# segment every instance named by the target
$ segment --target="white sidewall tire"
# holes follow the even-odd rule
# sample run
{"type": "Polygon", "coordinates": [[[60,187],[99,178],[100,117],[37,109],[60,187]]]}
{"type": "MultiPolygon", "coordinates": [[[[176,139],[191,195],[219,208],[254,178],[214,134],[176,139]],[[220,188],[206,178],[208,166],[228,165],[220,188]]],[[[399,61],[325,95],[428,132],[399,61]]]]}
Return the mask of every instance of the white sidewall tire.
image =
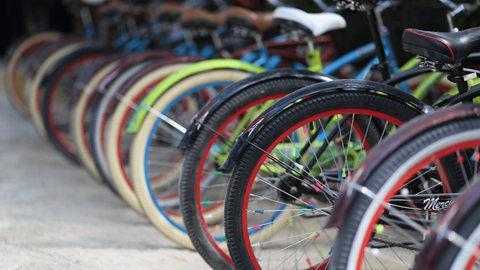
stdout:
{"type": "MultiPolygon", "coordinates": [[[[145,214],[158,230],[173,241],[186,248],[193,250],[195,249],[189,238],[187,233],[181,230],[171,223],[165,216],[161,214],[151,196],[148,183],[149,179],[146,179],[144,164],[145,164],[145,153],[151,130],[154,128],[158,117],[152,113],[148,113],[135,137],[131,147],[130,162],[133,184],[138,200],[145,214]]],[[[247,77],[252,74],[244,71],[228,70],[213,70],[191,76],[179,82],[167,90],[155,103],[152,108],[159,112],[164,111],[167,106],[184,93],[195,87],[209,83],[226,81],[231,82],[235,82],[247,77]]],[[[184,225],[180,218],[169,217],[180,225],[184,225]]]]}
{"type": "Polygon", "coordinates": [[[91,155],[88,151],[86,143],[83,139],[83,130],[82,126],[85,124],[82,121],[83,113],[87,106],[90,97],[95,90],[97,86],[118,64],[120,61],[120,59],[109,64],[103,68],[98,71],[89,81],[86,86],[82,90],[82,92],[77,102],[74,106],[72,117],[72,124],[71,128],[72,140],[74,144],[76,150],[77,156],[81,162],[97,182],[101,183],[103,182],[96,168],[91,155]]]}
{"type": "MultiPolygon", "coordinates": [[[[117,145],[118,145],[118,135],[122,128],[121,125],[123,118],[130,109],[129,105],[120,101],[116,107],[114,112],[111,117],[110,128],[105,130],[106,134],[106,158],[112,182],[114,183],[116,189],[121,197],[137,212],[142,215],[144,215],[143,210],[140,205],[134,191],[128,184],[128,181],[123,174],[120,162],[117,157],[119,156],[117,145]]],[[[158,68],[147,74],[139,80],[125,93],[124,98],[126,100],[133,100],[147,87],[156,81],[184,68],[192,64],[190,63],[176,63],[170,65],[158,68]]],[[[104,114],[100,114],[98,116],[100,117],[104,114]]],[[[95,121],[99,123],[101,121],[95,121]]]]}
{"type": "Polygon", "coordinates": [[[41,109],[39,100],[41,96],[43,89],[40,89],[40,84],[49,69],[58,61],[65,56],[71,53],[82,46],[81,41],[80,43],[72,44],[66,46],[60,49],[46,58],[40,66],[34,77],[30,83],[26,87],[26,93],[30,115],[37,131],[42,139],[50,144],[44,125],[41,113],[41,109]]]}
{"type": "Polygon", "coordinates": [[[38,44],[48,42],[52,42],[60,39],[61,34],[57,32],[43,32],[32,36],[21,42],[14,52],[10,58],[6,68],[5,81],[5,87],[7,94],[11,100],[12,104],[19,113],[24,117],[29,117],[29,113],[26,98],[24,95],[24,91],[18,85],[14,88],[17,82],[16,73],[16,65],[18,61],[22,58],[22,55],[25,51],[38,44]]]}

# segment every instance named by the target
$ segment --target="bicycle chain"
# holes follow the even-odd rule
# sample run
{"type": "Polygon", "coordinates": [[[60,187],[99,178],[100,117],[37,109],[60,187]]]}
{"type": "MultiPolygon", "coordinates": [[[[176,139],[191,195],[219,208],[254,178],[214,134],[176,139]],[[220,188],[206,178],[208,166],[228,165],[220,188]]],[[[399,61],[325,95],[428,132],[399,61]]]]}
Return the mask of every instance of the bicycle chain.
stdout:
{"type": "Polygon", "coordinates": [[[372,238],[372,240],[378,242],[388,245],[390,247],[398,247],[414,251],[420,251],[420,249],[412,247],[407,245],[396,243],[391,242],[376,238],[372,238]]]}

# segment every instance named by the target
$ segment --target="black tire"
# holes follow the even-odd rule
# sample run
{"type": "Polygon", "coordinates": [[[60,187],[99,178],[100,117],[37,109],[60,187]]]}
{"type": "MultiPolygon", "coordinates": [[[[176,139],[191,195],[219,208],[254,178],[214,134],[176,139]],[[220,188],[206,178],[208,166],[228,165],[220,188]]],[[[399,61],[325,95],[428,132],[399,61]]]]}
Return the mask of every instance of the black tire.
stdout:
{"type": "MultiPolygon", "coordinates": [[[[397,178],[393,179],[390,178],[397,170],[417,153],[421,153],[423,149],[437,142],[441,139],[446,139],[450,136],[462,134],[466,131],[480,128],[480,119],[474,118],[472,119],[463,119],[447,122],[426,130],[410,140],[409,142],[396,149],[375,169],[370,174],[362,185],[373,193],[370,194],[377,194],[381,200],[389,201],[389,198],[384,198],[382,194],[378,195],[381,188],[388,183],[397,183],[397,178]]],[[[362,235],[359,229],[363,221],[372,223],[378,220],[373,220],[367,221],[371,207],[379,208],[378,203],[372,204],[372,198],[365,196],[356,196],[340,231],[336,243],[336,252],[333,253],[332,260],[331,269],[346,269],[348,264],[355,261],[350,254],[353,246],[357,246],[354,242],[355,235],[362,235]]],[[[449,174],[449,178],[457,174],[461,169],[455,158],[452,154],[440,160],[446,171],[453,171],[449,174]]],[[[453,183],[459,179],[448,178],[450,185],[454,187],[453,183]]],[[[468,179],[472,176],[472,172],[466,169],[468,179]]],[[[468,161],[468,157],[463,152],[464,159],[468,161]]],[[[458,184],[455,187],[460,189],[462,184],[458,184]]],[[[453,191],[458,193],[458,189],[453,191]]],[[[440,148],[435,150],[439,152],[440,148]]],[[[465,177],[460,176],[460,179],[465,177]]],[[[469,164],[469,162],[464,163],[469,164]]]]}
{"type": "MultiPolygon", "coordinates": [[[[204,231],[199,212],[196,204],[197,196],[196,197],[197,176],[202,158],[209,145],[215,134],[212,129],[218,132],[222,132],[224,130],[219,130],[231,117],[241,110],[249,108],[257,101],[272,96],[284,94],[285,95],[301,88],[319,82],[315,80],[305,79],[275,79],[269,81],[263,82],[246,89],[224,103],[204,125],[208,126],[209,128],[204,127],[190,148],[185,152],[185,160],[183,164],[179,183],[180,187],[180,201],[182,214],[187,232],[197,251],[210,266],[215,269],[234,269],[232,264],[225,259],[215,248],[204,231]]],[[[218,191],[222,197],[225,192],[225,187],[220,187],[218,191]]]]}
{"type": "MultiPolygon", "coordinates": [[[[56,66],[54,71],[46,78],[45,77],[42,83],[44,90],[42,96],[41,103],[42,119],[49,139],[60,152],[70,160],[78,164],[78,160],[74,149],[73,140],[71,143],[69,150],[57,137],[52,127],[56,124],[51,122],[49,111],[50,111],[49,102],[53,94],[56,90],[54,86],[59,76],[62,75],[63,71],[71,65],[82,59],[94,56],[99,56],[104,55],[105,57],[111,54],[119,52],[118,50],[108,46],[98,45],[81,49],[63,58],[56,66]]],[[[63,93],[67,95],[67,101],[65,101],[70,103],[64,105],[68,106],[72,107],[72,106],[70,97],[74,93],[70,92],[68,93],[63,93]]],[[[64,128],[64,133],[68,135],[70,131],[70,127],[64,128]]],[[[68,109],[68,114],[72,113],[68,109]]],[[[70,116],[66,117],[70,120],[70,116]]]]}
{"type": "MultiPolygon", "coordinates": [[[[242,208],[245,200],[244,194],[249,194],[247,187],[256,175],[255,168],[260,166],[266,156],[257,148],[268,149],[277,138],[281,139],[284,133],[292,128],[297,129],[303,121],[312,117],[341,109],[346,110],[367,110],[386,115],[400,122],[405,122],[419,115],[419,112],[406,105],[388,97],[371,93],[338,91],[317,96],[298,102],[276,116],[264,125],[251,141],[254,146],[249,145],[237,161],[229,183],[225,203],[225,217],[226,237],[230,254],[237,269],[255,269],[245,243],[245,236],[241,225],[246,221],[242,217],[244,209],[242,208]]],[[[364,137],[372,146],[377,144],[379,138],[378,134],[382,134],[382,130],[375,128],[371,133],[370,129],[364,137]]],[[[268,266],[273,269],[278,266],[268,266]]]]}
{"type": "Polygon", "coordinates": [[[11,44],[7,50],[7,61],[5,77],[5,83],[7,96],[12,106],[22,116],[28,118],[29,116],[28,108],[23,90],[24,88],[22,84],[24,80],[18,80],[17,75],[18,77],[17,66],[21,59],[27,56],[26,53],[28,52],[32,53],[37,52],[37,54],[47,45],[61,38],[60,32],[41,32],[21,38],[23,39],[18,40],[11,44]]]}
{"type": "MultiPolygon", "coordinates": [[[[460,226],[454,229],[454,231],[465,239],[470,239],[473,232],[479,228],[480,224],[480,204],[478,204],[473,208],[471,209],[464,219],[459,222],[460,226]]],[[[449,243],[443,248],[437,261],[435,265],[434,270],[448,269],[452,269],[453,264],[461,249],[459,246],[451,242],[447,242],[449,243]]],[[[479,245],[479,242],[473,244],[479,245]]]]}

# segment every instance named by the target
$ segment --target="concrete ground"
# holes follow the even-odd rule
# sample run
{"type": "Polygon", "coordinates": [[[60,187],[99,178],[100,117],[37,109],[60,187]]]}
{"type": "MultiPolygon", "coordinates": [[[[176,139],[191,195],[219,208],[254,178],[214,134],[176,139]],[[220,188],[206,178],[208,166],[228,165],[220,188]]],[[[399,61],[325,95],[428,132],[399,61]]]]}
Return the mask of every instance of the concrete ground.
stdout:
{"type": "MultiPolygon", "coordinates": [[[[210,269],[198,254],[181,248],[158,232],[147,220],[137,214],[106,188],[96,183],[83,168],[70,163],[51,146],[44,142],[37,134],[32,123],[18,115],[9,103],[3,85],[3,78],[0,79],[0,270],[47,269],[174,269],[210,269]]],[[[0,77],[5,69],[0,67],[0,77]]]]}

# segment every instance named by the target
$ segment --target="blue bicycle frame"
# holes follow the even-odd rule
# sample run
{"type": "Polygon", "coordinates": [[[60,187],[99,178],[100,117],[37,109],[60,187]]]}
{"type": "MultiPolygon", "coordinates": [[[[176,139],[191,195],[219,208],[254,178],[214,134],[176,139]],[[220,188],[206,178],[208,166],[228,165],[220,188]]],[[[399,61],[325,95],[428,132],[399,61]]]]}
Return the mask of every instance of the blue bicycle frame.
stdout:
{"type": "MultiPolygon", "coordinates": [[[[375,44],[371,42],[355,50],[350,52],[339,58],[324,68],[323,73],[327,75],[330,75],[337,71],[344,66],[370,57],[376,54],[375,44]]],[[[382,41],[384,45],[385,51],[390,65],[390,69],[393,74],[399,71],[399,66],[398,68],[397,62],[390,39],[388,33],[382,37],[382,41]]],[[[356,77],[355,79],[365,79],[366,72],[371,69],[372,65],[378,64],[378,58],[376,57],[368,63],[356,77]]],[[[400,85],[401,90],[407,93],[410,93],[410,90],[406,82],[402,82],[400,85]]]]}

